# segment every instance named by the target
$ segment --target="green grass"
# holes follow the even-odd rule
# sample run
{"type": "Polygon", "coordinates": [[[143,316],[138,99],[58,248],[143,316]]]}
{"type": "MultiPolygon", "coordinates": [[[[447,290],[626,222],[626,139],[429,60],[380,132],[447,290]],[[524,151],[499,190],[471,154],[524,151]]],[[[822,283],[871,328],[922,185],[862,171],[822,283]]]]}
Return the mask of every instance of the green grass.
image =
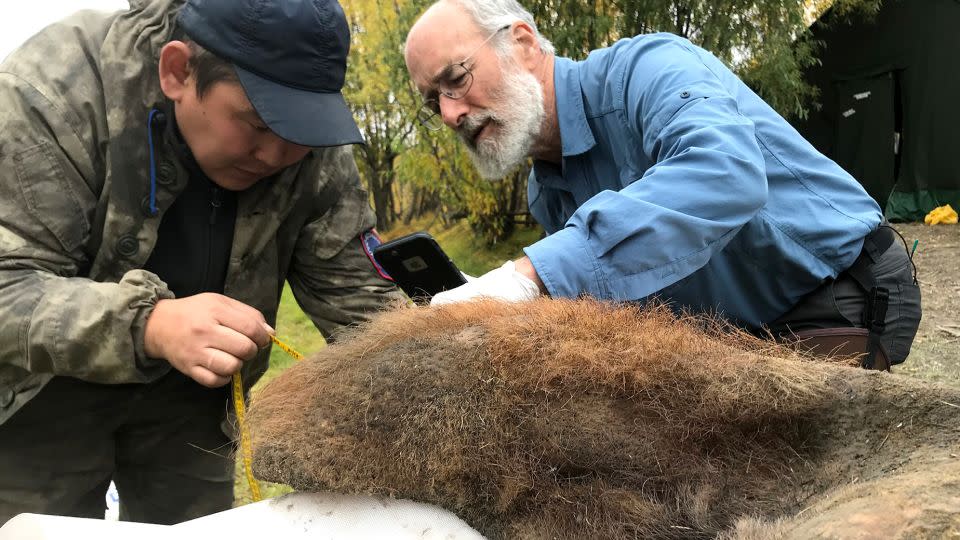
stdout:
{"type": "MultiPolygon", "coordinates": [[[[464,221],[444,230],[437,219],[426,218],[392,230],[383,235],[385,240],[422,230],[430,232],[462,272],[476,276],[501,265],[508,260],[516,259],[522,255],[522,248],[535,242],[541,235],[541,228],[520,228],[508,239],[489,247],[474,235],[464,221]]],[[[278,312],[276,328],[278,338],[295,350],[308,357],[325,346],[325,341],[310,319],[300,309],[287,285],[283,292],[278,312]]],[[[277,347],[272,348],[269,370],[254,387],[251,392],[255,394],[267,383],[296,361],[277,347]]],[[[235,506],[252,503],[252,496],[242,469],[242,463],[238,458],[235,477],[235,506]]],[[[261,495],[264,499],[278,496],[293,491],[289,486],[260,482],[261,495]]]]}
{"type": "MultiPolygon", "coordinates": [[[[301,354],[308,357],[322,348],[326,345],[325,341],[310,319],[298,306],[288,285],[284,289],[279,307],[276,326],[277,336],[280,340],[301,354]]],[[[274,346],[271,351],[270,362],[270,368],[253,389],[255,391],[274,378],[281,372],[295,362],[293,358],[278,347],[274,346]]]]}

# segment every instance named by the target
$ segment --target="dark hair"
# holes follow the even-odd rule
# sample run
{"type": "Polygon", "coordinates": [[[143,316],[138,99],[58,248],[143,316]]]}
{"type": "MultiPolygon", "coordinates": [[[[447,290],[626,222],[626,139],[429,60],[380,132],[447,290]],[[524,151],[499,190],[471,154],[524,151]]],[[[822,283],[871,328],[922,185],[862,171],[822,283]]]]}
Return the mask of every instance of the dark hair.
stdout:
{"type": "Polygon", "coordinates": [[[240,82],[232,64],[194,42],[187,39],[186,42],[192,55],[188,61],[188,67],[194,75],[196,80],[196,90],[198,98],[202,99],[207,91],[215,84],[221,82],[240,82]]]}

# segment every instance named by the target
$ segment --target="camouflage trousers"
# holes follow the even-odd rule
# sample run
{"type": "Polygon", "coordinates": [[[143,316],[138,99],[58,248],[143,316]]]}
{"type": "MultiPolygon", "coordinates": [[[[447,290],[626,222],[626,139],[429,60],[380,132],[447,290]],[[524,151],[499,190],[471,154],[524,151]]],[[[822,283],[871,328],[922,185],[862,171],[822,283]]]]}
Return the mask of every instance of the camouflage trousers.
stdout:
{"type": "Polygon", "coordinates": [[[233,460],[231,443],[220,427],[228,406],[228,388],[207,389],[174,370],[151,384],[98,385],[66,377],[55,377],[40,393],[0,427],[0,526],[16,514],[27,512],[81,517],[104,518],[105,492],[113,478],[120,495],[120,518],[129,521],[172,524],[230,508],[233,501],[233,460]]]}

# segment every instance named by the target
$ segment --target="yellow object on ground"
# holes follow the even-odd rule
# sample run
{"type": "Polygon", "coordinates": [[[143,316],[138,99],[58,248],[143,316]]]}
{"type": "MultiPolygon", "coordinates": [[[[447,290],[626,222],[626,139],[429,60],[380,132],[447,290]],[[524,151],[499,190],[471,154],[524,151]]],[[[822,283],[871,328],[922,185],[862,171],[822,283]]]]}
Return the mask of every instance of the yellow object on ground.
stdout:
{"type": "Polygon", "coordinates": [[[952,208],[950,204],[949,204],[935,208],[924,217],[924,222],[929,225],[942,224],[958,224],[958,216],[957,211],[952,208]]]}

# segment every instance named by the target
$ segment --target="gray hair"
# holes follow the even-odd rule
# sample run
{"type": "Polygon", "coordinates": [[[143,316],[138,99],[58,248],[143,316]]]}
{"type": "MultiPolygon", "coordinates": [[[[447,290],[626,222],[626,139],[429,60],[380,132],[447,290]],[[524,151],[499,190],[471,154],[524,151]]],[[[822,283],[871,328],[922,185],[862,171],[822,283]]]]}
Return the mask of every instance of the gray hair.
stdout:
{"type": "MultiPolygon", "coordinates": [[[[523,7],[515,0],[440,0],[459,5],[467,11],[480,29],[490,33],[494,33],[504,26],[509,25],[517,21],[522,21],[529,25],[534,31],[541,51],[547,54],[554,54],[555,50],[553,44],[539,32],[534,21],[532,14],[523,7]]],[[[505,52],[505,41],[495,38],[500,53],[505,52]]]]}

